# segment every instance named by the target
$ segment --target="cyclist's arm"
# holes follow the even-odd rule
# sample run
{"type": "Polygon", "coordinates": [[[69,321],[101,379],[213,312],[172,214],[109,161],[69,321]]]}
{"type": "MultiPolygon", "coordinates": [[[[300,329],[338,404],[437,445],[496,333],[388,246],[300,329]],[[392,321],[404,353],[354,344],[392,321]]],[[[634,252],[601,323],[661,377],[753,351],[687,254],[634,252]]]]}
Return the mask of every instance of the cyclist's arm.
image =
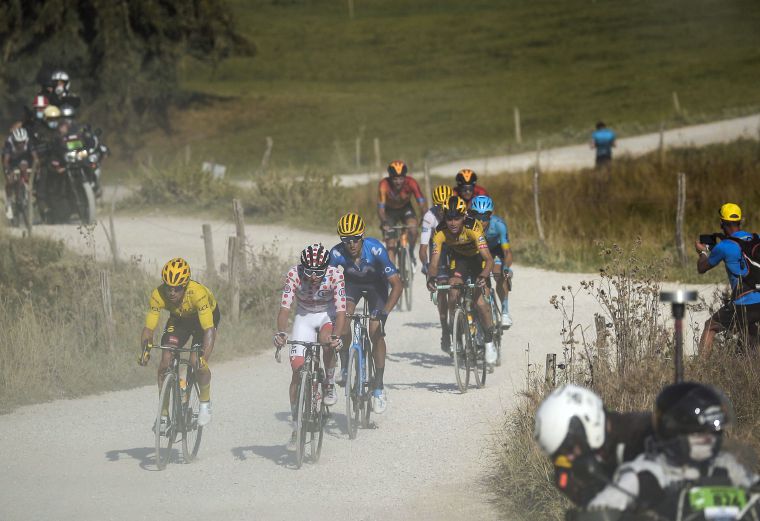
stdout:
{"type": "Polygon", "coordinates": [[[421,241],[418,256],[423,265],[426,265],[428,261],[428,243],[426,242],[421,241]]]}
{"type": "Polygon", "coordinates": [[[503,255],[503,261],[505,266],[511,267],[513,261],[508,232],[507,224],[503,221],[499,223],[499,239],[503,255]]]}
{"type": "Polygon", "coordinates": [[[434,279],[438,274],[439,261],[445,237],[443,232],[436,232],[433,238],[433,244],[428,272],[428,279],[434,279]]]}
{"type": "Polygon", "coordinates": [[[277,332],[287,332],[290,309],[296,298],[296,292],[297,286],[296,279],[297,275],[296,268],[293,268],[287,273],[283,287],[281,301],[281,305],[277,317],[277,332]]]}
{"type": "Polygon", "coordinates": [[[479,276],[481,278],[487,279],[489,277],[493,267],[493,259],[490,253],[487,241],[482,227],[478,221],[476,221],[477,225],[471,232],[474,239],[480,255],[485,260],[485,266],[479,276]]]}
{"type": "Polygon", "coordinates": [[[334,297],[334,304],[336,311],[335,326],[332,334],[335,334],[344,331],[346,319],[346,300],[345,279],[343,271],[339,269],[335,269],[334,278],[335,278],[334,297]]]}
{"type": "Polygon", "coordinates": [[[387,278],[387,279],[391,287],[391,291],[385,306],[384,312],[388,314],[392,311],[398,302],[402,294],[403,290],[403,285],[400,277],[398,273],[395,273],[387,278]]]}
{"type": "Polygon", "coordinates": [[[420,210],[423,214],[428,211],[428,206],[425,198],[420,189],[419,185],[415,179],[409,178],[411,189],[412,187],[413,194],[420,208],[420,210]]]}
{"type": "Polygon", "coordinates": [[[384,226],[387,220],[385,207],[387,194],[385,186],[386,183],[385,180],[381,180],[378,189],[378,205],[377,203],[378,215],[381,226],[384,226]]]}

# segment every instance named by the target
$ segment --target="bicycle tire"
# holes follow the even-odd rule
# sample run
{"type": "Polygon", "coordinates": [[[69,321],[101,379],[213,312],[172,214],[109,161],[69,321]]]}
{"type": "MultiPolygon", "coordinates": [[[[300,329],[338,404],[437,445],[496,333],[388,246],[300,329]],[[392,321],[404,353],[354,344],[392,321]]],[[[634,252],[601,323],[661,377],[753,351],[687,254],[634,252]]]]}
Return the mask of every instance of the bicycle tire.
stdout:
{"type": "MultiPolygon", "coordinates": [[[[318,430],[315,434],[316,438],[316,447],[312,446],[312,458],[314,463],[317,463],[320,459],[324,435],[324,426],[327,420],[327,411],[323,400],[321,401],[319,411],[316,420],[318,423],[318,430]]],[[[314,444],[314,439],[312,439],[312,444],[314,444]]]]}
{"type": "Polygon", "coordinates": [[[297,434],[296,466],[299,470],[303,463],[305,452],[305,445],[307,433],[307,424],[306,417],[309,413],[310,402],[309,398],[310,394],[307,390],[309,387],[309,375],[307,371],[302,371],[298,389],[298,397],[296,430],[297,434]]]}
{"type": "Polygon", "coordinates": [[[469,383],[469,372],[468,345],[472,342],[467,321],[465,312],[461,307],[457,307],[454,316],[452,332],[452,349],[454,368],[457,385],[461,393],[466,393],[469,383]]]}
{"type": "Polygon", "coordinates": [[[321,407],[323,404],[323,391],[322,384],[323,378],[311,379],[311,393],[309,405],[308,427],[309,433],[308,439],[310,456],[313,462],[317,462],[319,458],[318,449],[319,441],[319,434],[322,427],[321,423],[322,413],[321,407]]]}
{"type": "Polygon", "coordinates": [[[492,293],[491,298],[491,303],[490,307],[492,312],[492,320],[494,333],[493,336],[493,340],[497,353],[497,360],[494,365],[498,368],[501,364],[501,350],[503,337],[503,333],[501,319],[501,313],[496,299],[492,293]]]}
{"type": "Polygon", "coordinates": [[[175,402],[176,384],[176,377],[174,373],[170,372],[165,377],[161,387],[156,418],[154,425],[156,450],[155,455],[156,466],[159,470],[163,470],[170,459],[172,447],[176,433],[176,406],[175,402]],[[163,436],[161,433],[161,417],[165,405],[167,406],[168,414],[167,428],[163,436]]]}
{"type": "Polygon", "coordinates": [[[408,282],[408,273],[406,264],[405,260],[406,250],[398,245],[396,248],[396,257],[397,267],[399,271],[399,275],[402,283],[402,296],[399,300],[397,304],[399,310],[403,310],[404,296],[407,290],[408,282]]]}
{"type": "MultiPolygon", "coordinates": [[[[485,386],[486,377],[488,369],[488,365],[485,360],[485,343],[479,345],[472,341],[470,345],[470,350],[468,358],[471,360],[470,365],[474,376],[475,386],[479,389],[485,386]]],[[[475,323],[475,327],[480,330],[481,334],[483,331],[483,327],[477,315],[474,315],[472,319],[475,323]]],[[[478,337],[482,339],[483,335],[482,334],[478,337]]]]}
{"type": "Polygon", "coordinates": [[[412,310],[413,283],[414,273],[412,262],[412,252],[404,247],[406,263],[406,277],[404,289],[404,299],[407,312],[412,310]]]}
{"type": "Polygon", "coordinates": [[[372,406],[372,401],[371,401],[374,388],[375,371],[373,354],[371,347],[371,342],[365,331],[363,334],[363,340],[364,356],[366,368],[367,378],[366,384],[367,388],[363,394],[362,421],[362,428],[367,429],[370,425],[370,421],[372,406]]]}
{"type": "Polygon", "coordinates": [[[180,391],[183,399],[182,404],[183,415],[182,420],[183,437],[182,444],[183,456],[186,464],[192,462],[197,455],[201,443],[203,427],[197,424],[200,406],[199,385],[196,379],[194,370],[187,364],[186,388],[180,391]]]}
{"type": "Polygon", "coordinates": [[[356,350],[352,347],[349,352],[349,358],[346,383],[346,409],[347,427],[349,439],[356,439],[360,418],[361,380],[359,368],[359,359],[356,350]]]}

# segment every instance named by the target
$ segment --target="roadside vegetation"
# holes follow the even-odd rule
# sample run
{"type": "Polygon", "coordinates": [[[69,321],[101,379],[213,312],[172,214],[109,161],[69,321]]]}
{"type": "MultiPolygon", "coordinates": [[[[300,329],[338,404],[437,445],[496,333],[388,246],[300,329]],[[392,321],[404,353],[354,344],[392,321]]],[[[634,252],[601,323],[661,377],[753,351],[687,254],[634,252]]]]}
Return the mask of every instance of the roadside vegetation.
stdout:
{"type": "MultiPolygon", "coordinates": [[[[608,409],[618,411],[651,410],[657,393],[673,379],[673,338],[669,309],[657,304],[664,267],[663,263],[641,260],[638,244],[625,250],[614,244],[606,244],[597,249],[602,270],[600,278],[582,283],[578,288],[566,287],[547,304],[555,308],[556,318],[563,320],[562,339],[563,351],[557,354],[558,373],[556,385],[570,382],[591,387],[601,395],[608,409]],[[604,318],[607,327],[600,335],[596,334],[594,324],[580,323],[573,314],[574,299],[580,293],[591,295],[598,303],[598,315],[604,318]]],[[[542,361],[529,367],[523,392],[515,409],[505,413],[501,430],[496,433],[493,453],[494,469],[491,482],[497,504],[509,519],[561,521],[569,504],[553,485],[554,473],[550,462],[540,451],[532,436],[535,412],[539,403],[554,387],[545,380],[544,366],[542,361]]],[[[760,394],[757,382],[760,375],[760,363],[755,353],[743,353],[736,338],[720,338],[709,361],[686,359],[685,364],[685,379],[710,383],[726,392],[735,407],[737,423],[730,431],[727,446],[756,469],[758,460],[751,455],[760,453],[760,412],[756,407],[760,394]]],[[[714,310],[720,300],[707,299],[714,310]]]]}
{"type": "MultiPolygon", "coordinates": [[[[0,287],[4,288],[0,300],[0,412],[7,412],[18,406],[47,400],[72,397],[154,383],[157,356],[153,356],[148,368],[138,368],[139,340],[150,291],[160,282],[160,274],[147,274],[137,261],[117,266],[97,262],[87,254],[79,255],[68,251],[63,242],[42,238],[15,238],[0,228],[0,287]],[[109,336],[102,295],[101,279],[103,272],[108,274],[112,299],[114,334],[109,336]]],[[[276,257],[265,252],[259,252],[255,258],[257,274],[247,273],[241,285],[241,321],[233,325],[223,305],[229,301],[229,288],[224,280],[205,280],[203,272],[194,272],[193,278],[210,286],[222,305],[223,323],[211,364],[248,354],[259,345],[250,337],[251,328],[271,327],[270,311],[278,296],[280,268],[276,257]]],[[[156,340],[160,340],[160,329],[156,330],[156,340]]],[[[88,228],[81,228],[82,233],[89,234],[88,228]]]]}

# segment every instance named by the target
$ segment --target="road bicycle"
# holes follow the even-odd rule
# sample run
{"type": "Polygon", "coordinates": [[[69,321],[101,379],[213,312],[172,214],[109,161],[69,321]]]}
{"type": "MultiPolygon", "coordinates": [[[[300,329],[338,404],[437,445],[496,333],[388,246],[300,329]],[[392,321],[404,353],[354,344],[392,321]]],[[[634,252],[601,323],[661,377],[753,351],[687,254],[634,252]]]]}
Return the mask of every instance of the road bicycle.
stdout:
{"type": "MultiPolygon", "coordinates": [[[[501,365],[501,357],[503,332],[502,321],[502,316],[498,299],[494,294],[489,294],[486,299],[490,306],[493,326],[493,342],[497,352],[497,359],[494,365],[498,367],[501,365]]],[[[489,372],[493,372],[493,366],[489,366],[489,372]]]]}
{"type": "Polygon", "coordinates": [[[481,324],[474,303],[474,291],[477,284],[466,282],[468,283],[436,285],[437,290],[460,289],[451,323],[452,327],[452,351],[456,381],[461,394],[467,392],[469,385],[471,371],[474,378],[475,387],[480,388],[485,385],[488,365],[485,360],[484,328],[481,324]]]}
{"type": "Polygon", "coordinates": [[[11,198],[11,205],[13,213],[11,224],[14,227],[24,226],[27,230],[31,230],[32,224],[32,192],[30,186],[30,176],[31,172],[28,169],[24,170],[17,168],[12,170],[9,179],[11,198]]]}
{"type": "Polygon", "coordinates": [[[370,423],[372,386],[374,379],[374,361],[372,355],[371,341],[369,335],[369,324],[370,316],[368,312],[368,303],[365,295],[363,299],[364,305],[362,313],[347,314],[347,318],[352,321],[352,341],[349,351],[346,385],[345,389],[346,397],[346,410],[348,433],[350,439],[356,438],[360,421],[363,428],[368,428],[370,423]]]}
{"type": "Polygon", "coordinates": [[[387,236],[390,239],[397,238],[394,249],[396,263],[403,286],[403,292],[402,297],[399,302],[399,308],[402,301],[407,311],[411,311],[412,307],[412,298],[414,271],[413,258],[414,253],[411,248],[408,239],[408,227],[405,225],[395,225],[390,227],[390,231],[387,236]]]}
{"type": "Polygon", "coordinates": [[[155,346],[159,349],[172,352],[172,359],[165,373],[159,396],[158,408],[154,427],[156,447],[155,458],[158,469],[163,471],[170,458],[173,444],[181,439],[184,462],[189,463],[197,456],[202,436],[203,427],[198,425],[198,417],[200,406],[199,386],[196,375],[197,369],[186,359],[181,358],[181,353],[195,353],[199,357],[202,352],[201,347],[182,348],[171,346],[155,346]],[[162,416],[167,418],[162,426],[162,416]]]}
{"type": "Polygon", "coordinates": [[[315,463],[319,461],[324,437],[324,426],[329,416],[329,409],[324,403],[323,399],[324,393],[325,373],[320,363],[323,344],[316,342],[307,342],[296,340],[291,340],[286,343],[292,345],[299,345],[304,347],[304,365],[300,368],[297,392],[298,399],[296,425],[297,440],[296,445],[296,467],[300,469],[305,458],[307,438],[309,444],[311,460],[315,463]]]}

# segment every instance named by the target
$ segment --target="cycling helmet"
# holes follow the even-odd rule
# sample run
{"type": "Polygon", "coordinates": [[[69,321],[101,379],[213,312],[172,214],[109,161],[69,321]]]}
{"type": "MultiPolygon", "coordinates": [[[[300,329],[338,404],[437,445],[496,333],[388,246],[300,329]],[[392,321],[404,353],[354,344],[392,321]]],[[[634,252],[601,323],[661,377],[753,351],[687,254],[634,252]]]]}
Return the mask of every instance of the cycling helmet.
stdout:
{"type": "Polygon", "coordinates": [[[476,184],[477,180],[477,175],[472,170],[468,169],[462,169],[457,173],[456,177],[456,181],[458,186],[467,185],[472,185],[476,184]]]}
{"type": "Polygon", "coordinates": [[[45,96],[41,95],[37,95],[34,99],[32,106],[33,108],[38,109],[43,109],[43,110],[49,105],[49,101],[48,100],[45,96]]]}
{"type": "Polygon", "coordinates": [[[390,177],[406,176],[408,170],[406,165],[403,161],[397,160],[391,162],[388,166],[387,170],[390,177]]]}
{"type": "Polygon", "coordinates": [[[330,260],[330,252],[320,243],[315,243],[308,246],[302,251],[300,259],[301,265],[305,268],[317,270],[323,270],[327,268],[330,260]]]}
{"type": "Polygon", "coordinates": [[[12,139],[17,143],[24,143],[28,142],[29,138],[27,131],[24,127],[17,127],[12,130],[12,139]]]}
{"type": "Polygon", "coordinates": [[[741,221],[742,217],[742,213],[741,208],[737,205],[733,203],[727,203],[721,206],[719,214],[722,221],[733,222],[737,222],[741,221]]]}
{"type": "Polygon", "coordinates": [[[454,195],[447,200],[442,206],[444,212],[444,216],[447,217],[452,218],[460,216],[464,216],[467,212],[467,204],[461,197],[454,195]]]}
{"type": "Polygon", "coordinates": [[[337,227],[338,236],[354,236],[363,235],[365,230],[365,224],[361,216],[355,213],[347,213],[339,219],[337,227]]]}
{"type": "Polygon", "coordinates": [[[54,119],[60,118],[61,112],[59,108],[53,105],[48,105],[44,111],[44,117],[46,121],[54,119]]]}
{"type": "Polygon", "coordinates": [[[60,110],[63,117],[70,118],[74,118],[76,115],[76,111],[74,107],[68,104],[66,104],[61,106],[60,110]]]}
{"type": "Polygon", "coordinates": [[[473,198],[470,208],[472,211],[479,214],[492,213],[494,209],[494,205],[492,200],[489,196],[485,195],[480,195],[473,198]]]}
{"type": "Polygon", "coordinates": [[[599,450],[604,443],[606,430],[605,419],[605,412],[602,400],[597,394],[590,390],[573,384],[568,384],[554,390],[541,404],[536,412],[534,432],[534,437],[545,454],[553,457],[563,446],[576,443],[593,450],[599,450]]]}
{"type": "Polygon", "coordinates": [[[51,75],[51,83],[55,88],[55,92],[59,95],[63,94],[64,92],[68,92],[70,85],[70,79],[68,73],[62,70],[56,70],[51,75]],[[61,81],[65,84],[61,87],[58,86],[58,82],[62,82],[61,81]]]}
{"type": "MultiPolygon", "coordinates": [[[[692,382],[682,382],[665,387],[656,398],[653,421],[655,434],[661,448],[668,458],[679,465],[704,461],[715,457],[720,449],[722,433],[733,421],[733,411],[729,400],[718,390],[708,385],[692,382]],[[698,455],[699,449],[695,446],[695,439],[690,435],[711,434],[715,437],[709,439],[709,453],[698,455]]],[[[704,436],[697,436],[696,442],[704,445],[704,436]]]]}
{"type": "Polygon", "coordinates": [[[162,278],[165,284],[172,287],[183,286],[187,285],[190,279],[190,268],[188,264],[184,259],[178,257],[172,259],[165,264],[162,270],[162,278]]]}
{"type": "Polygon", "coordinates": [[[453,195],[453,191],[451,187],[447,185],[438,185],[434,190],[432,195],[432,199],[434,204],[442,205],[453,195]]]}

